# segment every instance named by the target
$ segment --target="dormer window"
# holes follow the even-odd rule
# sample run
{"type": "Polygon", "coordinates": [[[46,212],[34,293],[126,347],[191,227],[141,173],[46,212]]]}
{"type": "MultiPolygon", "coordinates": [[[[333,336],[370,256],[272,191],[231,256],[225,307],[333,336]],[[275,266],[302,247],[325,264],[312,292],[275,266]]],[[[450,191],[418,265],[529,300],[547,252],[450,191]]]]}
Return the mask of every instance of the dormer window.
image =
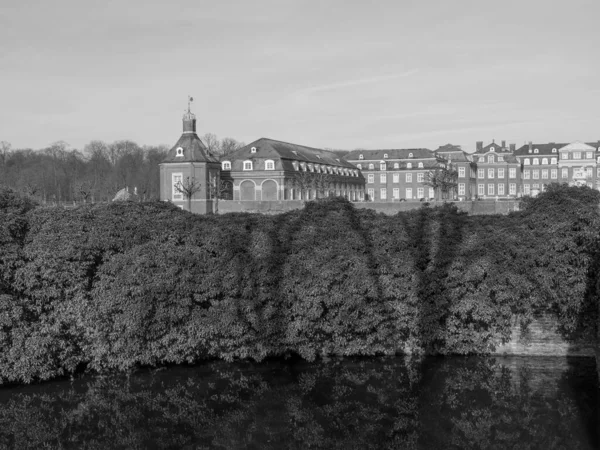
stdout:
{"type": "Polygon", "coordinates": [[[535,154],[539,153],[539,149],[535,148],[534,150],[534,154],[535,154]]]}
{"type": "Polygon", "coordinates": [[[412,169],[412,163],[407,163],[407,169],[412,169]]]}
{"type": "Polygon", "coordinates": [[[532,153],[532,149],[529,149],[528,152],[530,155],[532,153]]]}
{"type": "Polygon", "coordinates": [[[305,172],[307,171],[307,167],[305,163],[301,163],[300,165],[301,169],[305,172]]]}
{"type": "Polygon", "coordinates": [[[383,156],[384,159],[387,159],[388,158],[388,154],[386,152],[383,156]]]}
{"type": "Polygon", "coordinates": [[[495,152],[495,148],[493,146],[491,147],[490,148],[490,152],[495,152]]]}
{"type": "Polygon", "coordinates": [[[244,161],[243,164],[243,170],[245,171],[249,171],[253,170],[253,165],[252,161],[244,161]]]}
{"type": "Polygon", "coordinates": [[[362,170],[362,165],[361,164],[357,164],[357,168],[361,170],[362,170]]]}
{"type": "Polygon", "coordinates": [[[418,168],[423,168],[424,167],[422,162],[419,162],[418,164],[418,168]]]}
{"type": "Polygon", "coordinates": [[[297,161],[294,161],[292,164],[294,168],[295,171],[298,171],[299,169],[299,165],[297,161]]]}
{"type": "Polygon", "coordinates": [[[359,160],[363,160],[364,158],[364,157],[361,153],[359,156],[359,160]]]}
{"type": "Polygon", "coordinates": [[[257,150],[256,147],[251,147],[251,153],[256,153],[257,150]]]}
{"type": "Polygon", "coordinates": [[[411,158],[413,157],[413,153],[409,153],[408,157],[411,158]]]}
{"type": "Polygon", "coordinates": [[[273,160],[266,160],[265,163],[265,170],[273,170],[275,169],[275,165],[273,160]]]}
{"type": "Polygon", "coordinates": [[[231,162],[229,161],[223,161],[222,164],[222,170],[231,170],[231,162]]]}
{"type": "Polygon", "coordinates": [[[183,157],[184,155],[183,149],[182,147],[178,147],[176,150],[176,157],[183,157]]]}
{"type": "Polygon", "coordinates": [[[312,172],[314,172],[314,166],[312,164],[308,164],[307,166],[309,171],[312,172]]]}
{"type": "Polygon", "coordinates": [[[557,153],[557,149],[555,148],[553,148],[552,151],[552,153],[557,153]]]}

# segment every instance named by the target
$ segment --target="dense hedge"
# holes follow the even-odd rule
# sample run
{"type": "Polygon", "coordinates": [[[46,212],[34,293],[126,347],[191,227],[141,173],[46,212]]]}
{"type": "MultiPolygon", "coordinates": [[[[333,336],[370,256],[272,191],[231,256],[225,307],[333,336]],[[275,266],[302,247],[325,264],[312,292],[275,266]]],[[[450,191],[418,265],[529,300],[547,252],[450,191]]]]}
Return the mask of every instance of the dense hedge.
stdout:
{"type": "Polygon", "coordinates": [[[190,215],[166,203],[121,203],[72,209],[40,208],[6,190],[0,193],[0,380],[18,382],[52,378],[85,367],[96,370],[127,369],[140,365],[192,362],[207,358],[249,358],[260,360],[270,355],[298,354],[310,361],[319,355],[361,355],[390,354],[398,351],[452,354],[488,353],[509,336],[511,318],[517,313],[525,323],[542,310],[556,313],[566,338],[596,330],[596,285],[600,193],[587,188],[551,187],[546,193],[522,203],[523,211],[507,216],[467,216],[452,206],[428,207],[390,217],[367,210],[356,210],[348,201],[337,199],[307,203],[305,209],[275,216],[247,214],[204,216],[190,215]]]}

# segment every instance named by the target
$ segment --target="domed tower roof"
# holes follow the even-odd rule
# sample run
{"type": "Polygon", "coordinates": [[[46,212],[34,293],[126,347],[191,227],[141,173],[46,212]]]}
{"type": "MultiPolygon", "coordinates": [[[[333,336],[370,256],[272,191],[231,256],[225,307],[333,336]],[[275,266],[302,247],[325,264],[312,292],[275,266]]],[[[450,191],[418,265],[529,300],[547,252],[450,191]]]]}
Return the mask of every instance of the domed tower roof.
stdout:
{"type": "Polygon", "coordinates": [[[190,109],[190,103],[194,99],[190,97],[188,103],[188,109],[183,116],[183,133],[177,142],[168,153],[162,163],[181,162],[219,162],[217,155],[211,153],[197,135],[196,130],[196,118],[190,109]]]}

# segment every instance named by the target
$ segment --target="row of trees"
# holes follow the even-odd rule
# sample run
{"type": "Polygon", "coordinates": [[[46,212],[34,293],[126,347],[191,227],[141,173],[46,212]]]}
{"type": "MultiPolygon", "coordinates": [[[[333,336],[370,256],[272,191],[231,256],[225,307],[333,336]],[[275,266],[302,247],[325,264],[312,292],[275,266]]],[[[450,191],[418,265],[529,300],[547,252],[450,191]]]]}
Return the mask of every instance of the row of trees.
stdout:
{"type": "MultiPolygon", "coordinates": [[[[24,149],[13,149],[10,143],[4,141],[0,142],[0,184],[10,187],[21,193],[35,198],[43,203],[88,202],[110,201],[119,190],[125,187],[136,188],[141,200],[153,200],[159,198],[159,166],[170,148],[164,145],[152,146],[142,146],[130,140],[121,140],[110,143],[94,139],[81,150],[72,148],[66,142],[60,141],[40,150],[24,149]]],[[[210,133],[200,137],[210,151],[217,154],[229,154],[245,145],[231,138],[220,139],[210,133]]]]}

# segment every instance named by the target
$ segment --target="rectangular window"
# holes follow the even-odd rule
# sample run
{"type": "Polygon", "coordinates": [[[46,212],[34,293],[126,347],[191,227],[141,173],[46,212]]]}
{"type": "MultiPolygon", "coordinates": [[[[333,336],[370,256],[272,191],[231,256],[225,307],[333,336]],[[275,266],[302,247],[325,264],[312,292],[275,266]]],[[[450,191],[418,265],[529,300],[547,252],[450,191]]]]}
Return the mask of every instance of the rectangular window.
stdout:
{"type": "Polygon", "coordinates": [[[434,198],[435,194],[434,193],[434,189],[430,187],[429,190],[429,198],[434,198]]]}
{"type": "Polygon", "coordinates": [[[393,183],[399,183],[399,175],[398,173],[394,173],[393,176],[393,183]]]}
{"type": "Polygon", "coordinates": [[[586,170],[586,174],[587,178],[592,178],[593,176],[593,168],[591,167],[587,167],[586,170]]]}
{"type": "Polygon", "coordinates": [[[412,173],[406,173],[406,180],[407,184],[408,182],[412,182],[412,173]]]}
{"type": "Polygon", "coordinates": [[[490,183],[489,185],[488,183],[488,195],[494,195],[495,190],[494,187],[495,185],[490,183]]]}
{"type": "Polygon", "coordinates": [[[243,170],[253,170],[252,167],[252,162],[250,161],[244,161],[243,166],[243,170]]]}
{"type": "Polygon", "coordinates": [[[400,197],[399,192],[399,188],[393,188],[393,198],[395,199],[399,199],[400,197]]]}
{"type": "Polygon", "coordinates": [[[593,156],[592,152],[586,152],[586,159],[592,159],[593,157],[593,156]]]}
{"type": "Polygon", "coordinates": [[[504,195],[504,191],[505,185],[503,183],[498,185],[498,195],[504,195]]]}
{"type": "Polygon", "coordinates": [[[366,182],[370,183],[374,183],[374,174],[368,174],[368,181],[366,182]]]}
{"type": "Polygon", "coordinates": [[[422,173],[417,173],[417,182],[418,182],[422,183],[424,180],[424,174],[422,173]]]}
{"type": "Polygon", "coordinates": [[[374,201],[374,190],[373,188],[369,188],[367,191],[368,196],[368,200],[370,201],[374,201]]]}
{"type": "Polygon", "coordinates": [[[465,194],[465,183],[459,183],[458,186],[458,195],[464,196],[465,194]]]}
{"type": "Polygon", "coordinates": [[[478,169],[477,176],[477,178],[482,179],[485,177],[485,173],[484,169],[478,169]]]}
{"type": "Polygon", "coordinates": [[[387,189],[385,188],[381,188],[380,190],[381,200],[386,200],[387,198],[387,189]]]}
{"type": "Polygon", "coordinates": [[[542,172],[542,179],[548,179],[548,171],[547,169],[543,169],[542,172]]]}
{"type": "Polygon", "coordinates": [[[424,188],[418,188],[417,191],[417,196],[419,199],[424,198],[424,188]]]}
{"type": "Polygon", "coordinates": [[[504,170],[503,168],[499,168],[498,171],[498,178],[504,178],[504,170]]]}
{"type": "Polygon", "coordinates": [[[510,168],[509,171],[509,178],[516,178],[516,168],[510,168]]]}
{"type": "Polygon", "coordinates": [[[524,184],[524,195],[529,195],[530,193],[530,185],[528,184],[524,184]]]}
{"type": "Polygon", "coordinates": [[[516,195],[516,184],[514,183],[510,183],[509,188],[509,194],[512,195],[516,195]]]}
{"type": "Polygon", "coordinates": [[[564,178],[568,178],[568,168],[563,168],[561,172],[561,177],[564,178]]]}
{"type": "Polygon", "coordinates": [[[382,183],[382,184],[387,182],[387,176],[384,172],[383,174],[380,174],[380,183],[382,183]]]}
{"type": "Polygon", "coordinates": [[[408,200],[412,199],[412,188],[406,188],[406,194],[405,198],[408,200]]]}
{"type": "Polygon", "coordinates": [[[553,179],[557,179],[557,169],[551,169],[551,178],[553,179]]]}
{"type": "Polygon", "coordinates": [[[573,152],[573,159],[581,159],[581,152],[573,152]]]}
{"type": "Polygon", "coordinates": [[[465,167],[459,167],[458,170],[458,176],[461,177],[465,177],[465,167]]]}
{"type": "Polygon", "coordinates": [[[495,169],[492,168],[488,169],[488,177],[489,179],[493,179],[494,177],[494,170],[495,169]]]}
{"type": "Polygon", "coordinates": [[[526,179],[530,179],[530,170],[524,170],[523,174],[523,178],[526,179]]]}
{"type": "Polygon", "coordinates": [[[483,184],[479,184],[478,187],[478,195],[484,195],[485,193],[485,185],[483,184]]]}
{"type": "Polygon", "coordinates": [[[533,170],[532,173],[532,178],[535,179],[539,179],[539,170],[533,170]]]}
{"type": "Polygon", "coordinates": [[[173,173],[172,176],[172,200],[175,201],[179,200],[183,200],[183,193],[179,192],[176,188],[176,186],[182,183],[182,173],[173,173]]]}

